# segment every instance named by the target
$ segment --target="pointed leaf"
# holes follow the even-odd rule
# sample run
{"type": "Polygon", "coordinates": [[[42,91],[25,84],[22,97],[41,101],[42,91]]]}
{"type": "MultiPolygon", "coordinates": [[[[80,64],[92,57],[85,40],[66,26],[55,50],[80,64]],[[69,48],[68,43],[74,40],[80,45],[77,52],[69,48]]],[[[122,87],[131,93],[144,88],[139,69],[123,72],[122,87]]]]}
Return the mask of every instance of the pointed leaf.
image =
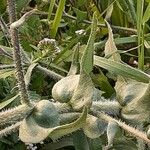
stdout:
{"type": "Polygon", "coordinates": [[[74,75],[78,73],[79,69],[79,51],[80,43],[79,43],[75,46],[74,50],[73,57],[70,69],[68,75],[69,76],[70,75],[74,75]]]}
{"type": "Polygon", "coordinates": [[[81,72],[83,71],[88,74],[92,71],[93,65],[93,60],[94,46],[94,42],[96,34],[97,25],[97,21],[95,13],[93,16],[93,20],[91,21],[93,21],[90,35],[87,45],[85,49],[82,57],[80,66],[81,72]]]}
{"type": "Polygon", "coordinates": [[[107,128],[107,134],[108,142],[108,146],[107,147],[109,148],[113,146],[113,142],[115,137],[118,131],[119,133],[120,129],[120,128],[116,122],[109,122],[107,128]]]}
{"type": "Polygon", "coordinates": [[[24,77],[25,78],[25,82],[26,86],[29,86],[30,80],[31,82],[31,77],[33,69],[39,64],[35,63],[32,63],[34,64],[31,64],[28,68],[26,73],[24,77]]]}
{"type": "Polygon", "coordinates": [[[14,69],[2,69],[4,70],[0,70],[0,79],[4,78],[4,79],[12,75],[13,73],[14,75],[14,69]]]}
{"type": "Polygon", "coordinates": [[[81,74],[80,76],[78,85],[74,92],[74,93],[69,103],[70,103],[73,108],[73,109],[78,110],[82,109],[85,106],[90,107],[92,102],[92,100],[94,97],[94,89],[95,89],[91,79],[89,75],[85,74],[81,74]]]}
{"type": "Polygon", "coordinates": [[[121,58],[118,52],[117,53],[117,48],[114,41],[112,30],[108,22],[105,20],[106,23],[108,28],[109,36],[107,41],[105,45],[105,57],[108,56],[110,56],[109,59],[113,59],[112,60],[120,62],[121,60],[121,58]]]}
{"type": "Polygon", "coordinates": [[[13,97],[0,103],[0,110],[7,106],[8,105],[13,101],[20,95],[18,94],[13,97]]]}
{"type": "Polygon", "coordinates": [[[62,15],[65,7],[66,0],[62,0],[60,1],[59,2],[58,7],[56,13],[55,18],[54,18],[51,30],[51,37],[54,38],[55,38],[58,28],[60,24],[62,15]]]}
{"type": "Polygon", "coordinates": [[[143,18],[142,23],[145,24],[150,18],[150,1],[147,7],[143,16],[143,18]]]}
{"type": "Polygon", "coordinates": [[[94,64],[108,70],[108,71],[112,72],[117,75],[121,75],[121,76],[133,79],[141,82],[148,83],[150,79],[150,76],[147,74],[135,68],[131,67],[128,65],[127,64],[114,61],[106,59],[107,58],[103,58],[98,56],[94,56],[94,64]]]}
{"type": "Polygon", "coordinates": [[[113,7],[114,9],[113,4],[109,6],[105,17],[105,20],[110,20],[110,19],[112,15],[113,9],[113,7]]]}
{"type": "Polygon", "coordinates": [[[73,132],[80,129],[81,128],[82,128],[85,123],[87,115],[87,110],[86,106],[83,110],[83,111],[80,117],[75,121],[69,124],[64,124],[66,125],[59,126],[55,128],[51,131],[49,132],[50,134],[49,136],[54,140],[59,138],[63,136],[73,132]]]}

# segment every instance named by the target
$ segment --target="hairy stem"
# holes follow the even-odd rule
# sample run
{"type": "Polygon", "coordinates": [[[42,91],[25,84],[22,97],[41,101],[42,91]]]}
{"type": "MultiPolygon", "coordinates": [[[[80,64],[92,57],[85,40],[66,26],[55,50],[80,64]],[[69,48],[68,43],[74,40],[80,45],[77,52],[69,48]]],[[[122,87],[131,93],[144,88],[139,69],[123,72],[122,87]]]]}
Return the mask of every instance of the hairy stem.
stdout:
{"type": "Polygon", "coordinates": [[[98,101],[94,101],[92,104],[92,109],[99,111],[104,112],[111,115],[111,114],[114,115],[119,115],[119,114],[121,107],[119,103],[115,101],[103,101],[105,102],[98,101]]]}
{"type": "MultiPolygon", "coordinates": [[[[20,93],[21,102],[28,105],[30,104],[28,96],[28,94],[25,84],[23,70],[21,56],[20,48],[19,43],[18,30],[15,28],[10,28],[10,35],[12,44],[13,46],[13,50],[14,48],[13,54],[15,66],[16,71],[15,72],[18,84],[18,86],[20,93]]],[[[10,24],[14,23],[16,20],[15,2],[15,0],[7,0],[8,5],[8,9],[10,24]]]]}
{"type": "Polygon", "coordinates": [[[0,137],[2,137],[12,133],[12,132],[16,132],[18,129],[21,123],[22,122],[17,122],[17,123],[5,128],[6,129],[1,130],[0,133],[0,137]]]}
{"type": "Polygon", "coordinates": [[[45,73],[45,74],[49,76],[53,79],[57,81],[63,78],[64,77],[46,68],[42,67],[41,67],[39,64],[36,68],[41,71],[45,73]]]}
{"type": "Polygon", "coordinates": [[[23,119],[32,112],[33,108],[34,107],[29,107],[28,105],[24,104],[25,105],[21,105],[17,107],[10,109],[9,109],[5,111],[0,112],[0,126],[2,126],[6,124],[11,124],[16,123],[16,122],[21,120],[23,119]]]}
{"type": "Polygon", "coordinates": [[[92,113],[99,118],[105,121],[106,122],[111,122],[109,121],[115,122],[122,128],[128,132],[130,132],[134,137],[139,138],[143,140],[147,143],[150,143],[150,139],[148,139],[146,134],[141,131],[140,132],[137,128],[136,130],[135,128],[128,125],[121,121],[111,117],[111,116],[105,114],[97,111],[92,110],[92,113]]]}

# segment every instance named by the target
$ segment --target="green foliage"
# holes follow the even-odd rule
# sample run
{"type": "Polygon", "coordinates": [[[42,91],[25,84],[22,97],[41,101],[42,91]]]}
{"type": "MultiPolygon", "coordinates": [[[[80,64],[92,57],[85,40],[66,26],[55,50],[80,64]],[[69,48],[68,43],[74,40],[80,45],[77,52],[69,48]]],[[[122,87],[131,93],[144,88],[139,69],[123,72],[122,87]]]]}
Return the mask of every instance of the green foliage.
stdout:
{"type": "Polygon", "coordinates": [[[18,96],[18,94],[13,97],[0,103],[0,110],[7,106],[8,105],[15,100],[18,96]]]}
{"type": "Polygon", "coordinates": [[[40,149],[50,149],[54,150],[59,149],[91,150],[110,149],[123,150],[149,149],[150,139],[150,131],[149,126],[150,122],[149,99],[150,83],[149,66],[150,42],[149,9],[150,7],[149,0],[133,1],[135,0],[80,0],[76,1],[56,0],[47,1],[33,0],[27,0],[23,1],[15,0],[0,1],[0,107],[0,145],[1,149],[27,149],[29,146],[31,150],[32,146],[25,143],[32,143],[40,149]],[[18,129],[19,131],[19,142],[18,139],[18,129]]]}
{"type": "Polygon", "coordinates": [[[59,4],[57,10],[56,15],[53,22],[51,30],[51,37],[54,38],[55,38],[57,32],[61,19],[62,15],[65,5],[66,0],[62,0],[58,2],[60,3],[59,4]]]}

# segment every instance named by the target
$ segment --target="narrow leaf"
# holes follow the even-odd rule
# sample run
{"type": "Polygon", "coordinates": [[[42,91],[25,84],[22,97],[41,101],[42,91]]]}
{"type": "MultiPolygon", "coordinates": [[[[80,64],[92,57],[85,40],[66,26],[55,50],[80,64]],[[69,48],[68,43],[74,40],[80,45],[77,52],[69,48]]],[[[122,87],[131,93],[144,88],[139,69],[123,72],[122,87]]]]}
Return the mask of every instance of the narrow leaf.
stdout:
{"type": "Polygon", "coordinates": [[[2,69],[4,70],[0,70],[0,79],[4,78],[4,79],[12,75],[13,73],[14,75],[14,69],[2,69]]]}
{"type": "Polygon", "coordinates": [[[7,100],[5,100],[5,101],[0,103],[0,110],[7,106],[8,105],[13,101],[20,95],[18,94],[13,97],[7,100]]]}
{"type": "Polygon", "coordinates": [[[69,76],[70,75],[74,75],[78,73],[79,67],[79,49],[80,43],[78,43],[75,47],[73,55],[73,57],[70,69],[68,75],[69,76]]]}
{"type": "Polygon", "coordinates": [[[108,22],[105,20],[106,23],[108,28],[109,36],[107,41],[105,45],[105,57],[108,55],[112,54],[110,58],[108,59],[112,59],[112,60],[120,62],[121,60],[119,53],[117,52],[117,48],[114,41],[113,34],[112,30],[108,22]]]}
{"type": "Polygon", "coordinates": [[[105,18],[105,20],[109,20],[111,17],[113,10],[114,6],[113,8],[113,4],[111,5],[110,5],[107,11],[105,18]]]}
{"type": "Polygon", "coordinates": [[[131,67],[128,65],[124,63],[117,62],[115,61],[109,60],[105,58],[97,56],[94,56],[94,64],[107,70],[112,72],[117,75],[121,75],[121,76],[129,78],[142,82],[149,83],[150,77],[149,75],[135,68],[131,67]]]}
{"type": "Polygon", "coordinates": [[[48,21],[50,21],[51,15],[55,4],[55,0],[51,0],[50,3],[48,14],[48,21]]]}
{"type": "Polygon", "coordinates": [[[31,77],[33,69],[37,66],[37,63],[32,63],[34,64],[31,64],[28,68],[26,73],[24,77],[25,79],[25,83],[28,88],[28,86],[31,80],[31,77]]]}
{"type": "Polygon", "coordinates": [[[95,35],[96,37],[97,22],[96,16],[94,13],[93,17],[93,21],[90,35],[87,45],[85,49],[82,57],[80,66],[81,68],[81,72],[83,71],[88,74],[92,71],[93,65],[93,59],[94,45],[95,35]]]}
{"type": "Polygon", "coordinates": [[[54,38],[55,38],[57,32],[61,19],[65,6],[65,4],[66,0],[60,0],[59,3],[56,13],[52,26],[51,31],[51,37],[54,38]]]}
{"type": "Polygon", "coordinates": [[[85,106],[90,107],[92,103],[92,100],[94,96],[94,86],[91,79],[89,75],[85,74],[81,74],[80,76],[78,85],[74,92],[74,93],[69,103],[70,103],[73,108],[73,109],[78,110],[82,109],[85,106]]]}
{"type": "Polygon", "coordinates": [[[150,16],[150,3],[149,3],[144,14],[142,22],[144,24],[149,20],[150,16]]]}
{"type": "Polygon", "coordinates": [[[106,147],[111,148],[113,146],[113,142],[115,137],[118,131],[119,133],[120,129],[120,128],[116,122],[109,122],[107,128],[107,134],[108,142],[108,146],[106,147]]]}

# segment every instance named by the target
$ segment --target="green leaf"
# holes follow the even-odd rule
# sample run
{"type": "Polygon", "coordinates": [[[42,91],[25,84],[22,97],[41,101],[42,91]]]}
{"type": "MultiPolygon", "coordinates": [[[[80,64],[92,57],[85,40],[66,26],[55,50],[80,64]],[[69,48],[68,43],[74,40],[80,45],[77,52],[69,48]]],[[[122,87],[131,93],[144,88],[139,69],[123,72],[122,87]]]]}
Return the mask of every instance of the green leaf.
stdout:
{"type": "Polygon", "coordinates": [[[50,3],[48,14],[48,21],[50,21],[51,16],[55,3],[56,0],[51,0],[50,3]]]}
{"type": "Polygon", "coordinates": [[[16,0],[17,11],[20,12],[24,7],[25,9],[25,5],[26,7],[31,0],[22,0],[24,1],[20,0],[16,0]]]}
{"type": "Polygon", "coordinates": [[[101,91],[105,92],[103,94],[103,96],[107,98],[111,97],[114,92],[114,89],[109,82],[107,77],[105,76],[101,70],[100,69],[100,73],[98,74],[92,74],[92,80],[94,84],[96,87],[100,87],[101,91]]]}
{"type": "Polygon", "coordinates": [[[75,121],[71,123],[59,126],[58,125],[59,118],[58,113],[56,109],[52,103],[47,100],[42,100],[44,101],[40,101],[38,105],[38,109],[35,109],[32,114],[25,119],[23,121],[21,125],[20,124],[19,135],[20,139],[24,142],[29,143],[38,143],[42,141],[48,137],[48,135],[51,139],[55,140],[63,136],[73,132],[81,128],[85,122],[87,114],[87,108],[84,109],[83,112],[79,118],[75,121]]]}
{"type": "Polygon", "coordinates": [[[120,128],[116,122],[109,122],[107,128],[107,133],[108,143],[107,147],[110,148],[114,145],[113,144],[114,138],[115,138],[117,133],[120,132],[120,128]]]}
{"type": "Polygon", "coordinates": [[[143,13],[144,7],[144,0],[139,0],[141,1],[137,1],[137,29],[138,33],[137,31],[138,39],[138,45],[142,45],[139,47],[138,48],[138,68],[142,70],[144,69],[144,30],[142,24],[143,13]]]}
{"type": "Polygon", "coordinates": [[[93,18],[93,22],[91,31],[89,39],[86,47],[84,51],[83,55],[81,59],[80,68],[80,72],[79,81],[77,87],[74,92],[72,97],[69,103],[70,103],[73,108],[77,110],[81,109],[85,106],[90,107],[92,102],[93,97],[94,99],[94,94],[93,94],[95,89],[90,76],[89,73],[92,71],[93,67],[93,57],[94,45],[94,41],[96,33],[97,25],[96,15],[94,13],[93,18]]]}
{"type": "Polygon", "coordinates": [[[59,115],[54,105],[50,101],[46,100],[43,100],[37,103],[35,108],[31,114],[23,120],[20,126],[19,131],[19,136],[22,141],[28,143],[37,143],[44,140],[49,134],[49,132],[53,130],[58,124],[59,126],[59,115]]]}
{"type": "Polygon", "coordinates": [[[123,76],[124,77],[130,78],[141,82],[149,83],[150,77],[149,75],[135,68],[131,67],[128,65],[124,63],[117,62],[115,61],[109,60],[105,58],[97,56],[94,56],[94,64],[107,70],[114,73],[114,74],[123,76]]]}
{"type": "Polygon", "coordinates": [[[94,139],[99,137],[105,132],[106,128],[106,123],[105,123],[97,118],[97,117],[90,115],[88,115],[86,121],[85,125],[83,127],[84,134],[88,137],[92,139],[94,139]]]}
{"type": "Polygon", "coordinates": [[[57,32],[61,19],[65,6],[66,0],[60,0],[59,3],[56,13],[55,18],[54,18],[51,30],[51,37],[54,38],[55,38],[57,32]]]}
{"type": "Polygon", "coordinates": [[[66,125],[59,126],[55,128],[51,131],[50,130],[50,134],[49,136],[54,140],[59,138],[63,136],[73,132],[80,129],[81,128],[82,128],[85,123],[87,115],[87,110],[86,106],[83,110],[83,111],[80,117],[75,121],[69,124],[64,124],[66,125]]]}
{"type": "Polygon", "coordinates": [[[6,0],[1,0],[0,5],[0,15],[4,13],[6,10],[7,4],[6,0]]]}
{"type": "Polygon", "coordinates": [[[110,20],[110,19],[112,15],[113,9],[114,9],[113,4],[112,5],[111,4],[107,10],[105,18],[105,20],[110,20]]]}
{"type": "Polygon", "coordinates": [[[74,75],[78,73],[79,69],[79,49],[80,43],[79,43],[75,46],[74,50],[73,57],[70,69],[68,73],[68,77],[70,75],[74,75]]]}
{"type": "Polygon", "coordinates": [[[78,110],[82,109],[85,106],[90,107],[92,103],[92,101],[94,97],[94,89],[95,89],[91,79],[89,75],[85,74],[81,74],[80,76],[78,85],[74,92],[74,93],[70,101],[69,100],[70,105],[74,108],[72,109],[78,110]]]}
{"type": "Polygon", "coordinates": [[[7,106],[8,105],[16,99],[16,98],[20,95],[18,94],[13,97],[7,100],[5,100],[5,101],[0,103],[0,110],[7,106]]]}
{"type": "Polygon", "coordinates": [[[88,42],[83,54],[81,61],[80,68],[81,66],[80,70],[81,68],[81,73],[83,71],[88,74],[92,71],[93,67],[93,58],[94,46],[94,42],[96,34],[97,26],[97,21],[95,13],[93,16],[92,25],[90,36],[88,40],[88,42]]]}
{"type": "Polygon", "coordinates": [[[87,17],[87,12],[83,11],[80,10],[74,7],[73,8],[73,9],[76,14],[77,18],[77,22],[80,22],[86,19],[87,17]]]}
{"type": "Polygon", "coordinates": [[[4,79],[14,74],[14,69],[2,69],[4,70],[0,70],[0,79],[4,78],[4,79]]]}
{"type": "Polygon", "coordinates": [[[28,68],[26,73],[24,77],[26,86],[28,87],[30,83],[31,79],[32,72],[34,68],[39,64],[35,63],[32,63],[34,64],[31,64],[28,68]]]}
{"type": "Polygon", "coordinates": [[[83,131],[76,131],[73,135],[73,142],[75,149],[76,150],[90,150],[89,145],[87,139],[88,138],[84,135],[83,131]]]}
{"type": "Polygon", "coordinates": [[[150,16],[150,2],[147,7],[143,16],[142,23],[144,24],[149,20],[150,16]]]}
{"type": "Polygon", "coordinates": [[[86,4],[86,0],[81,0],[79,1],[75,1],[77,2],[77,6],[80,7],[86,4]]]}
{"type": "MultiPolygon", "coordinates": [[[[130,140],[130,139],[123,136],[119,136],[121,137],[117,137],[114,142],[114,144],[112,148],[112,149],[119,150],[137,150],[138,148],[136,144],[133,140],[130,140]]],[[[140,148],[139,150],[141,150],[140,148]]]]}
{"type": "MultiPolygon", "coordinates": [[[[116,45],[118,44],[122,44],[135,43],[137,42],[137,36],[134,36],[130,37],[118,37],[114,39],[114,41],[116,45]]],[[[106,40],[102,40],[104,41],[94,43],[94,49],[97,50],[104,47],[104,46],[106,42],[106,40]]]]}
{"type": "Polygon", "coordinates": [[[114,41],[112,30],[108,22],[106,21],[105,21],[107,25],[108,29],[109,35],[108,39],[105,45],[105,52],[104,50],[105,54],[105,57],[109,55],[110,55],[112,56],[108,58],[111,59],[112,59],[112,60],[120,62],[121,60],[121,58],[117,50],[117,48],[114,41]]]}
{"type": "Polygon", "coordinates": [[[150,120],[149,116],[150,112],[150,108],[149,110],[150,104],[149,98],[150,96],[150,91],[149,93],[150,88],[150,84],[138,82],[133,80],[118,80],[115,87],[117,95],[117,99],[119,102],[123,107],[121,113],[122,117],[129,123],[135,125],[141,124],[145,122],[149,122],[150,120]]]}

